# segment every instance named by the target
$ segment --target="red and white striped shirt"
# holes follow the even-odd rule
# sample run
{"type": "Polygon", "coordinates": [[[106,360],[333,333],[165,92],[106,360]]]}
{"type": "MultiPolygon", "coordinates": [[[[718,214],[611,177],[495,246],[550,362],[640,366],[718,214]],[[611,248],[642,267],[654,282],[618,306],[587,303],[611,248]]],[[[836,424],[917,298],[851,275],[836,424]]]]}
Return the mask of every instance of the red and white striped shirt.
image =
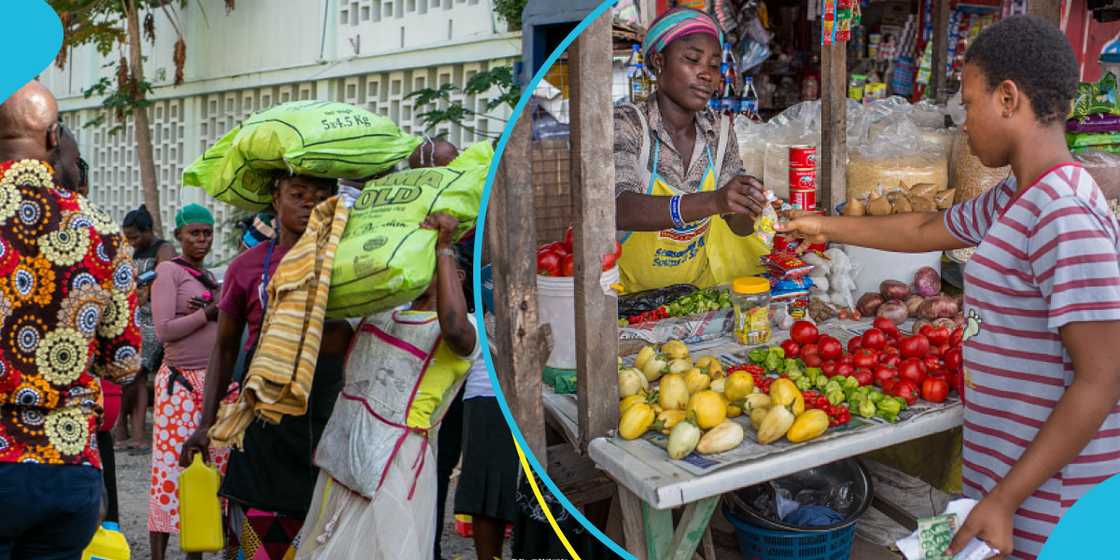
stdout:
{"type": "MultiPolygon", "coordinates": [[[[1014,176],[974,200],[950,208],[944,222],[954,236],[978,248],[965,269],[965,311],[968,322],[964,352],[966,379],[963,472],[965,494],[978,499],[990,492],[1020,458],[1070,384],[1074,374],[1073,361],[1061,341],[1059,328],[1074,321],[1120,321],[1120,229],[1095,181],[1079,165],[1065,164],[1048,171],[1035,183],[1018,193],[1014,176]]],[[[1118,406],[1078,457],[1040,487],[1019,509],[1014,519],[1015,557],[1034,559],[1064,512],[1094,485],[1120,472],[1120,410],[1118,406]]]]}

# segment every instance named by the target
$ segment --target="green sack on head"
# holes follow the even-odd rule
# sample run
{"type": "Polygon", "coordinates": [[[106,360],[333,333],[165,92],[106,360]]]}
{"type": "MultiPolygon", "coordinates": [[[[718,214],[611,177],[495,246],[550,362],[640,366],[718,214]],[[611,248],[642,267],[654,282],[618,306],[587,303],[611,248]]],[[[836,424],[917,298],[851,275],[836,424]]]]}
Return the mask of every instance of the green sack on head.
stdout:
{"type": "Polygon", "coordinates": [[[494,150],[487,141],[473,145],[446,168],[426,168],[399,172],[367,183],[352,209],[334,258],[327,312],[327,318],[359,317],[412,302],[427,289],[433,278],[437,232],[419,228],[429,214],[442,212],[454,216],[460,223],[457,233],[458,238],[474,227],[494,150]]]}
{"type": "Polygon", "coordinates": [[[280,105],[254,115],[220,139],[183,172],[183,185],[200,187],[217,199],[243,209],[255,211],[267,207],[271,200],[270,185],[277,172],[335,179],[360,179],[387,171],[414,151],[422,139],[403,132],[392,120],[348,104],[319,101],[299,101],[280,105]]]}

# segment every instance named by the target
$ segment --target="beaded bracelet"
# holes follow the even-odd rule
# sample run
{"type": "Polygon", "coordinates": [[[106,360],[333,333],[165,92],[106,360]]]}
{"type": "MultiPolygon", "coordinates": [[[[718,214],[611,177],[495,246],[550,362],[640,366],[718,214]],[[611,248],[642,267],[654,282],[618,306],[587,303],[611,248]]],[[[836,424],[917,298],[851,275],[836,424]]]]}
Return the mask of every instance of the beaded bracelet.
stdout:
{"type": "Polygon", "coordinates": [[[682,195],[675,195],[670,200],[670,218],[678,229],[683,228],[688,224],[682,219],[680,207],[682,195]]]}

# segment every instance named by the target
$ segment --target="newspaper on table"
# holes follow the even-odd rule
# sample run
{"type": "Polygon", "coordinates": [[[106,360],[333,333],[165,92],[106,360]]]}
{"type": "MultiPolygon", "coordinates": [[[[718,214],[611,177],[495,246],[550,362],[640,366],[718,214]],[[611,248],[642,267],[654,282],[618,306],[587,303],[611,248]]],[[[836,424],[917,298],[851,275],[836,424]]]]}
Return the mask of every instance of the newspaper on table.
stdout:
{"type": "Polygon", "coordinates": [[[680,340],[686,344],[698,344],[722,338],[732,331],[734,324],[733,310],[724,309],[691,316],[667,319],[620,327],[619,341],[640,340],[650,344],[661,344],[670,340],[680,340]]]}

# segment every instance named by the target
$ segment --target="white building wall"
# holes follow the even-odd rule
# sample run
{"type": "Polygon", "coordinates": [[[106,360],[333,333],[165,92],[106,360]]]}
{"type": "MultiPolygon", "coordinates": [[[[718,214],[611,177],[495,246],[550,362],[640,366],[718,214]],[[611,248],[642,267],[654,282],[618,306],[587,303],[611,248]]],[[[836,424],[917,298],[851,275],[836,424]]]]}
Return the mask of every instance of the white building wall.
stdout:
{"type": "MultiPolygon", "coordinates": [[[[204,0],[176,13],[176,22],[185,33],[188,46],[184,85],[173,86],[174,66],[171,56],[176,34],[165,14],[157,13],[157,40],[154,46],[145,42],[146,72],[155,89],[150,115],[164,228],[172,228],[175,211],[186,202],[201,202],[213,210],[219,223],[211,263],[227,262],[235,253],[226,242],[231,221],[241,212],[208,198],[200,189],[180,189],[181,172],[212,143],[251,114],[288,100],[326,99],[351,103],[393,119],[408,133],[444,133],[459,147],[501,132],[509,111],[503,108],[492,119],[480,118],[464,127],[445,125],[434,131],[425,131],[417,116],[428,108],[415,106],[406,96],[413,91],[450,82],[462,87],[474,74],[499,65],[511,65],[520,55],[520,34],[499,32],[506,24],[492,17],[489,0],[242,0],[234,11],[225,15],[223,0],[204,0]]],[[[117,219],[143,202],[131,120],[122,132],[108,134],[114,123],[111,115],[102,126],[83,127],[103,114],[99,99],[86,99],[82,92],[103,76],[112,77],[118,53],[104,58],[88,47],[73,52],[65,69],[51,68],[40,77],[59,99],[64,121],[78,135],[80,148],[91,167],[91,197],[117,219]]],[[[453,95],[453,101],[482,113],[495,91],[478,96],[453,95]]]]}

